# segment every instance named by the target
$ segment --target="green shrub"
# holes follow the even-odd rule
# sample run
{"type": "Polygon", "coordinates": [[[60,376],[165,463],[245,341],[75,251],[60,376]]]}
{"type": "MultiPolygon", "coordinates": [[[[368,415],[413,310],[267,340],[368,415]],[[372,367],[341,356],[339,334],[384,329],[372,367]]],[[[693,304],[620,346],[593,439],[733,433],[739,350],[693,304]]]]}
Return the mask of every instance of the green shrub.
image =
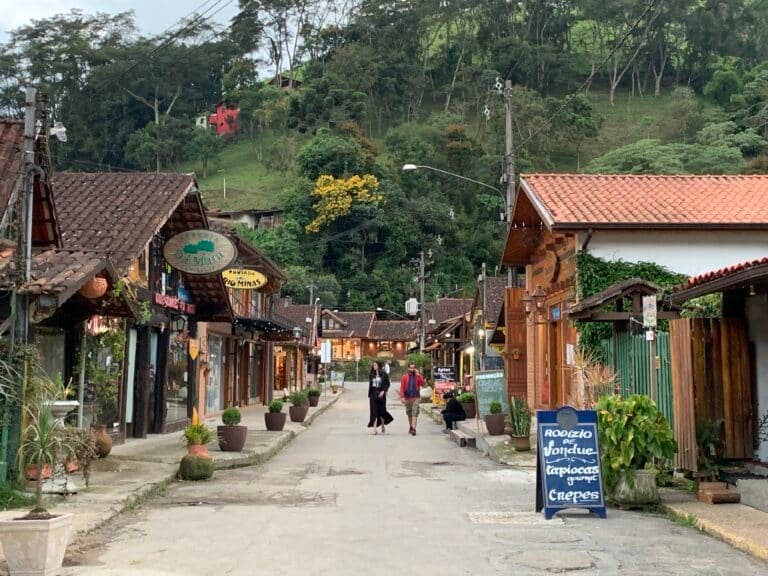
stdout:
{"type": "Polygon", "coordinates": [[[278,399],[274,399],[276,400],[272,400],[268,406],[268,411],[271,413],[278,413],[282,412],[283,406],[283,402],[278,399]]]}
{"type": "Polygon", "coordinates": [[[489,412],[492,414],[500,414],[502,411],[502,404],[498,400],[494,400],[490,402],[489,407],[489,412]]]}
{"type": "Polygon", "coordinates": [[[194,481],[207,480],[212,476],[214,471],[214,464],[211,458],[204,458],[187,454],[181,461],[179,469],[179,475],[181,479],[194,481]]]}
{"type": "Polygon", "coordinates": [[[512,397],[509,404],[510,422],[510,426],[512,431],[512,435],[517,436],[529,436],[532,422],[532,415],[526,398],[518,397],[512,397]]]}
{"type": "Polygon", "coordinates": [[[300,390],[298,390],[291,393],[289,397],[289,400],[293,406],[307,406],[309,402],[308,401],[307,392],[300,390]]]}
{"type": "Polygon", "coordinates": [[[238,408],[233,406],[225,410],[222,415],[222,421],[225,426],[237,426],[241,421],[241,413],[238,408]]]}
{"type": "Polygon", "coordinates": [[[187,427],[183,434],[182,439],[186,441],[188,445],[205,445],[214,440],[215,436],[214,432],[208,428],[203,424],[194,424],[187,427]]]}
{"type": "Polygon", "coordinates": [[[609,493],[616,487],[621,471],[630,473],[640,469],[666,468],[678,449],[671,429],[665,418],[650,397],[642,395],[633,395],[626,398],[617,395],[601,397],[597,405],[601,463],[603,477],[609,493]]]}
{"type": "Polygon", "coordinates": [[[308,397],[317,397],[321,396],[321,392],[319,389],[315,388],[309,388],[306,392],[308,397]]]}
{"type": "Polygon", "coordinates": [[[475,397],[473,393],[469,392],[463,392],[463,393],[459,395],[458,400],[461,403],[474,403],[475,401],[475,397]]]}

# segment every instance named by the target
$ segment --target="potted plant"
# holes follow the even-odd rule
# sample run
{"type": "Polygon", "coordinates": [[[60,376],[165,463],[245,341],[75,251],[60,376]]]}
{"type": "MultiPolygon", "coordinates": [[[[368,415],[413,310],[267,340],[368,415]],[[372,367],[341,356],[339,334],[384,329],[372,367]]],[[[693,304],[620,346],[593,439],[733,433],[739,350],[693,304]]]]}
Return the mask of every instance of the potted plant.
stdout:
{"type": "Polygon", "coordinates": [[[528,405],[527,399],[520,397],[512,397],[509,404],[510,424],[509,434],[511,443],[516,451],[530,451],[530,434],[532,419],[531,411],[528,405]]]}
{"type": "MultiPolygon", "coordinates": [[[[52,574],[61,567],[71,531],[72,514],[52,515],[45,509],[43,498],[44,474],[38,474],[36,479],[35,506],[26,516],[12,520],[0,522],[0,538],[10,574],[52,574]]],[[[50,405],[39,403],[27,407],[29,423],[23,431],[19,453],[20,460],[37,466],[38,470],[53,469],[60,460],[74,455],[73,441],[65,437],[63,423],[52,416],[50,405]]]]}
{"type": "Polygon", "coordinates": [[[489,405],[489,411],[490,413],[484,416],[485,425],[489,435],[495,436],[504,434],[505,424],[505,416],[502,412],[502,404],[497,400],[493,400],[489,405]]]}
{"type": "Polygon", "coordinates": [[[321,395],[321,391],[316,388],[309,388],[307,391],[307,395],[310,407],[318,407],[319,401],[321,395]]]}
{"type": "Polygon", "coordinates": [[[458,400],[464,410],[467,419],[471,419],[476,417],[476,412],[475,397],[474,393],[470,392],[464,392],[458,396],[458,400]]]}
{"type": "Polygon", "coordinates": [[[187,448],[188,452],[181,461],[179,469],[179,475],[182,479],[195,481],[208,479],[212,476],[214,469],[214,465],[207,448],[206,445],[212,441],[214,437],[214,432],[204,425],[204,424],[190,424],[185,430],[182,439],[187,442],[187,448]]]}
{"type": "Polygon", "coordinates": [[[666,466],[678,451],[672,430],[664,417],[650,397],[642,395],[633,395],[626,398],[616,395],[605,396],[599,400],[597,407],[602,472],[607,492],[616,503],[622,506],[653,504],[659,502],[659,494],[656,485],[656,476],[659,469],[666,466]]]}
{"type": "Polygon", "coordinates": [[[222,423],[224,424],[217,427],[218,444],[221,451],[236,452],[242,451],[247,437],[247,427],[239,425],[241,420],[241,413],[239,409],[233,406],[225,410],[222,414],[222,423]]]}
{"type": "Polygon", "coordinates": [[[99,458],[106,458],[111,452],[113,443],[111,437],[107,432],[107,426],[106,422],[113,418],[117,409],[117,401],[118,387],[114,375],[110,374],[109,370],[99,368],[96,362],[92,361],[89,368],[89,372],[95,395],[94,410],[94,420],[91,424],[91,428],[94,438],[99,458]]]}
{"type": "Polygon", "coordinates": [[[89,487],[90,473],[90,468],[93,461],[98,458],[95,440],[88,430],[71,426],[65,426],[62,432],[66,441],[74,448],[71,457],[67,458],[65,465],[67,472],[71,473],[78,470],[81,471],[86,487],[89,487]]]}
{"type": "Polygon", "coordinates": [[[268,412],[264,414],[266,427],[268,431],[280,431],[284,428],[286,420],[286,414],[282,412],[283,406],[283,401],[276,399],[271,401],[268,407],[268,412]]]}
{"type": "Polygon", "coordinates": [[[289,399],[292,405],[290,406],[289,411],[290,418],[292,422],[302,423],[306,417],[308,412],[309,402],[306,392],[298,390],[291,393],[289,399]]]}

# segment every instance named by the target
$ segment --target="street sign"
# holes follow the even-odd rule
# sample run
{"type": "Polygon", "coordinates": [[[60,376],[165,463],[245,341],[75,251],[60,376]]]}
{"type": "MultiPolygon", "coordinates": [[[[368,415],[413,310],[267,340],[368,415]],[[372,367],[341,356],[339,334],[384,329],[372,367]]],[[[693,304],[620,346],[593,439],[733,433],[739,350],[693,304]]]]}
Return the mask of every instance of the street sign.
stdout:
{"type": "Polygon", "coordinates": [[[556,411],[537,411],[537,479],[536,512],[544,511],[545,519],[551,519],[555,513],[570,508],[585,508],[603,518],[607,517],[602,487],[597,426],[597,412],[592,410],[576,410],[568,405],[556,411]]]}
{"type": "Polygon", "coordinates": [[[321,354],[321,363],[326,364],[332,362],[332,346],[330,340],[326,340],[321,343],[320,356],[321,354]]]}
{"type": "Polygon", "coordinates": [[[478,408],[477,413],[480,419],[490,413],[490,403],[495,400],[499,401],[502,406],[502,413],[507,413],[509,407],[507,393],[508,395],[507,385],[503,370],[494,370],[490,371],[479,371],[475,373],[475,387],[476,397],[478,408]]]}
{"type": "Polygon", "coordinates": [[[648,328],[655,328],[657,325],[657,302],[655,294],[650,296],[643,296],[642,300],[643,312],[643,327],[648,328]]]}

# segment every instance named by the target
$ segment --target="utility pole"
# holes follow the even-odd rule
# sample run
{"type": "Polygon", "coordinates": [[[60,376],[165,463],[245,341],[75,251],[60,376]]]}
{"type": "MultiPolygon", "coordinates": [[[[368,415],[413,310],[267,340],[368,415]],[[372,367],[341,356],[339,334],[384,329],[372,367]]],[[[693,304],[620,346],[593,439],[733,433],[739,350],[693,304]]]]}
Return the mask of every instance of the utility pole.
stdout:
{"type": "Polygon", "coordinates": [[[423,354],[425,343],[425,321],[424,317],[425,311],[425,254],[424,250],[420,250],[419,271],[420,290],[419,317],[419,350],[420,354],[423,354]]]}
{"type": "Polygon", "coordinates": [[[478,335],[481,339],[481,354],[482,352],[480,367],[481,365],[481,370],[485,370],[485,366],[487,354],[487,332],[485,328],[486,320],[485,314],[486,308],[486,265],[484,262],[482,265],[481,279],[482,285],[482,300],[480,320],[480,329],[482,332],[478,335]]]}
{"type": "Polygon", "coordinates": [[[309,289],[309,302],[310,306],[314,306],[314,289],[318,287],[312,283],[308,284],[310,285],[304,286],[309,289]]]}
{"type": "MultiPolygon", "coordinates": [[[[506,214],[507,228],[508,234],[512,227],[513,212],[516,201],[515,159],[514,142],[514,129],[512,107],[512,84],[511,80],[505,80],[503,95],[505,108],[505,144],[504,179],[506,186],[506,214]]],[[[517,269],[514,267],[508,267],[507,272],[507,288],[517,287],[517,269]]]]}

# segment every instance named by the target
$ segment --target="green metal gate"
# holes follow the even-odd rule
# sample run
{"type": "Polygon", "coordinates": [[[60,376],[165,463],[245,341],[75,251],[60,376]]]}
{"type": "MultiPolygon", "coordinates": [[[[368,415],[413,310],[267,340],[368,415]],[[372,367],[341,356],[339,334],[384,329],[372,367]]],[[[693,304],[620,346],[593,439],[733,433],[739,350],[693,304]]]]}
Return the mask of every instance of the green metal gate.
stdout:
{"type": "MultiPolygon", "coordinates": [[[[620,391],[623,396],[634,394],[650,395],[650,346],[644,334],[634,335],[624,332],[616,334],[612,339],[602,340],[603,356],[618,375],[620,391]]],[[[670,356],[669,332],[656,332],[656,353],[660,361],[657,373],[657,396],[656,403],[674,431],[672,382],[670,356]]]]}

